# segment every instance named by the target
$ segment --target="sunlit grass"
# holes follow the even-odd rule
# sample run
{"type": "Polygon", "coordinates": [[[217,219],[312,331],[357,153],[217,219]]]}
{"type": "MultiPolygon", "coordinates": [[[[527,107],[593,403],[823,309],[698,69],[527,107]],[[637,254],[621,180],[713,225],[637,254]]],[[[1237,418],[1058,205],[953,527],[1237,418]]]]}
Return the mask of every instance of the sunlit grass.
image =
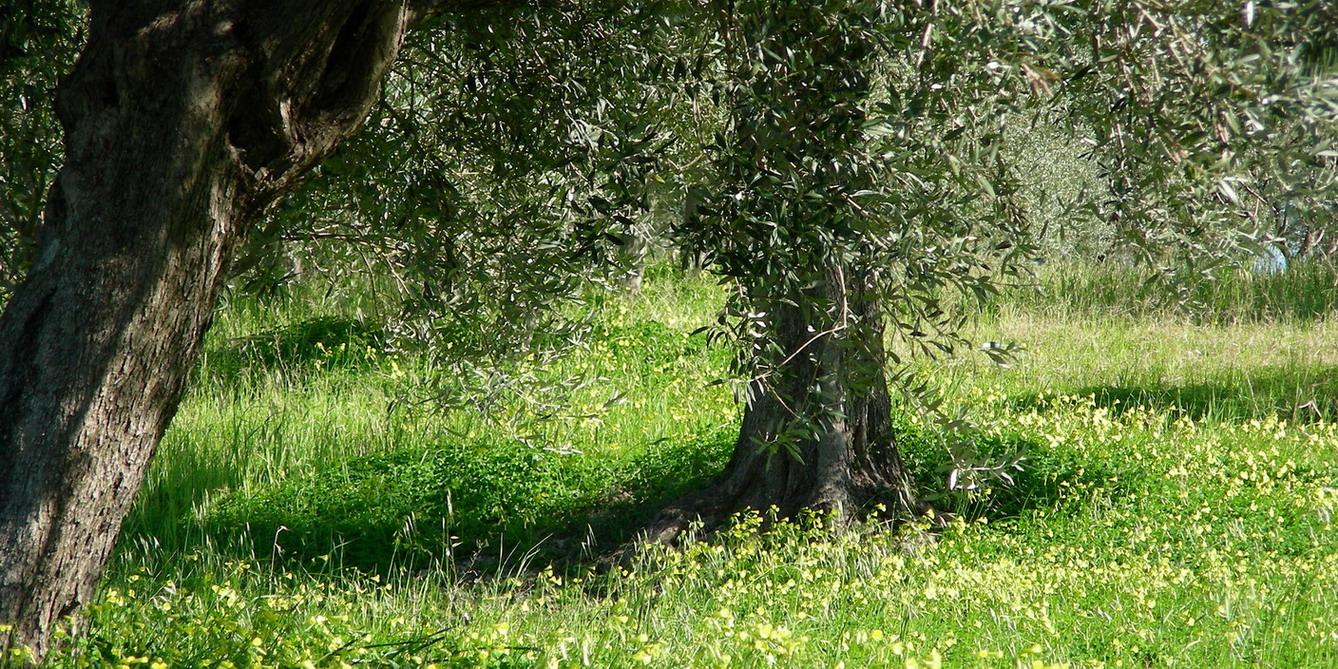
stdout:
{"type": "MultiPolygon", "coordinates": [[[[160,451],[107,583],[92,608],[90,632],[57,655],[54,666],[377,666],[556,667],[1311,666],[1338,666],[1338,423],[1333,423],[1338,334],[1323,317],[1202,326],[1165,314],[1152,318],[1007,302],[973,328],[972,340],[1016,340],[1028,349],[1006,370],[975,353],[928,366],[953,404],[970,407],[979,448],[1015,450],[1026,458],[1013,484],[938,503],[962,514],[942,532],[875,522],[835,534],[800,522],[755,535],[754,520],[680,551],[636,550],[615,563],[583,561],[583,544],[625,530],[677,481],[703,479],[727,457],[738,411],[726,387],[709,383],[727,374],[727,352],[704,348],[687,334],[713,318],[720,293],[707,282],[661,274],[641,299],[612,298],[602,305],[602,334],[561,369],[603,378],[574,395],[569,417],[515,434],[468,407],[443,413],[392,407],[404,384],[429,371],[376,351],[348,354],[349,332],[289,360],[227,357],[239,338],[341,313],[307,296],[287,306],[232,305],[209,341],[212,354],[160,451]],[[338,538],[298,526],[296,520],[341,531],[338,538]],[[567,558],[544,570],[551,555],[567,558]]],[[[901,441],[923,482],[943,481],[935,427],[908,418],[901,441]]]]}
{"type": "Polygon", "coordinates": [[[983,355],[961,356],[936,365],[933,372],[942,383],[955,387],[995,383],[1019,401],[1043,391],[1056,389],[1099,396],[1102,400],[1153,405],[1170,411],[1233,420],[1274,415],[1300,420],[1334,417],[1338,401],[1338,324],[1331,320],[1257,322],[1232,325],[1195,325],[1174,318],[1138,319],[1105,316],[1063,320],[1007,305],[999,314],[977,323],[970,331],[973,341],[1011,341],[1026,347],[1009,369],[1000,370],[983,355]]]}

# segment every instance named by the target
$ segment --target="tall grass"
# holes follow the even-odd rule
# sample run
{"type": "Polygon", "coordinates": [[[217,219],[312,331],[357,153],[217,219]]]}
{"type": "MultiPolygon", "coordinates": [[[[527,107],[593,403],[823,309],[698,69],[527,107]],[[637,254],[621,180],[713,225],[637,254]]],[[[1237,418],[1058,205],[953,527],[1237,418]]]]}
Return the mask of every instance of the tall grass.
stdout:
{"type": "Polygon", "coordinates": [[[1211,324],[1284,320],[1320,320],[1328,317],[1338,303],[1338,265],[1321,261],[1300,261],[1279,272],[1262,272],[1249,269],[1223,269],[1191,281],[1169,284],[1147,269],[1132,268],[1119,263],[1064,263],[1038,267],[1035,286],[1024,286],[1009,292],[1000,303],[1035,311],[1043,311],[1056,318],[1073,319],[1095,316],[1184,319],[1211,324]]]}

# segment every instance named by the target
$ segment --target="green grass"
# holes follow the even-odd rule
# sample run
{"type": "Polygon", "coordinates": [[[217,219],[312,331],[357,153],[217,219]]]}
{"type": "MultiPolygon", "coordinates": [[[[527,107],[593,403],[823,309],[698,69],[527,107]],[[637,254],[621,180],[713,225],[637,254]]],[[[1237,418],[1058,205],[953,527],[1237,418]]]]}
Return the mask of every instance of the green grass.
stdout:
{"type": "Polygon", "coordinates": [[[1134,269],[1114,261],[1099,264],[1065,263],[1038,268],[1036,289],[1013,291],[1001,301],[1004,306],[1020,307],[1065,319],[1095,316],[1153,319],[1183,319],[1210,324],[1287,320],[1296,321],[1325,320],[1338,302],[1338,267],[1331,262],[1300,260],[1281,273],[1258,273],[1238,268],[1222,268],[1209,273],[1209,279],[1181,285],[1152,280],[1155,273],[1145,268],[1134,269]]]}
{"type": "MultiPolygon", "coordinates": [[[[1012,486],[995,485],[971,498],[940,501],[963,514],[944,532],[872,522],[835,534],[800,521],[757,536],[753,520],[681,551],[635,550],[614,566],[580,558],[627,536],[657,505],[719,469],[728,455],[739,414],[727,387],[709,383],[727,374],[728,355],[687,334],[712,319],[721,294],[708,282],[660,271],[643,297],[603,299],[590,346],[539,375],[592,377],[558,419],[534,424],[524,403],[436,411],[395,401],[435,370],[385,352],[373,302],[347,310],[325,305],[313,291],[268,306],[239,300],[222,311],[192,391],[159,451],[106,583],[90,609],[90,630],[54,656],[53,666],[419,666],[509,667],[1022,666],[1338,666],[1338,530],[1338,423],[1334,423],[1338,333],[1302,289],[1269,293],[1269,307],[1210,325],[1150,308],[1135,291],[1055,298],[1011,294],[972,329],[972,340],[1018,340],[1027,350],[1006,370],[975,354],[924,366],[978,424],[977,451],[1026,456],[1012,486]]],[[[909,416],[902,423],[902,447],[926,486],[942,480],[945,457],[937,429],[909,416]]]]}

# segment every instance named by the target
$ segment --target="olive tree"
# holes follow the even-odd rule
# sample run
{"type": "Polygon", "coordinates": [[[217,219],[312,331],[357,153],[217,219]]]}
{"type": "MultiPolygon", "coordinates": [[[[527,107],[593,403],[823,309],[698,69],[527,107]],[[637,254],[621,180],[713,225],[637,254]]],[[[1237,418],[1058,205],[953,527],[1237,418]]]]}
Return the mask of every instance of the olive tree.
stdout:
{"type": "Polygon", "coordinates": [[[423,14],[403,2],[339,2],[305,3],[236,1],[203,3],[91,2],[87,45],[56,95],[56,112],[64,130],[64,162],[47,198],[32,265],[0,317],[0,619],[13,626],[3,634],[3,646],[20,642],[42,655],[56,620],[89,601],[147,465],[175,409],[210,319],[230,258],[260,215],[358,127],[366,115],[410,25],[423,14]]]}
{"type": "Polygon", "coordinates": [[[485,364],[500,351],[554,335],[546,313],[577,292],[580,273],[617,248],[616,233],[644,206],[644,184],[661,141],[646,125],[662,104],[637,81],[648,76],[646,19],[663,16],[612,3],[589,8],[580,3],[394,2],[372,0],[307,6],[289,3],[90,4],[87,46],[58,91],[56,110],[65,131],[65,159],[47,199],[34,259],[0,319],[0,619],[0,646],[23,645],[42,656],[56,621],[89,601],[150,459],[176,408],[224,283],[289,243],[337,244],[361,250],[403,285],[407,308],[397,326],[447,360],[485,364]],[[374,109],[371,128],[346,145],[374,109]]]}
{"type": "MultiPolygon", "coordinates": [[[[729,122],[712,148],[716,177],[703,185],[702,205],[679,231],[685,242],[701,250],[734,290],[721,333],[737,343],[747,405],[734,455],[718,481],[667,511],[654,530],[668,538],[694,517],[713,523],[740,509],[827,509],[844,519],[877,502],[920,513],[891,425],[887,378],[905,380],[891,339],[932,354],[962,345],[957,294],[986,298],[1003,278],[1024,272],[1038,235],[1015,158],[1027,123],[1046,123],[1081,147],[1107,189],[1073,201],[1074,212],[1109,225],[1125,247],[1163,271],[1174,288],[1222,263],[1235,262],[1271,237],[1261,207],[1333,202],[1338,80],[1317,54],[1333,47],[1335,10],[1323,2],[1264,7],[1255,3],[1117,1],[885,3],[876,0],[768,1],[720,3],[721,58],[733,59],[724,85],[729,122]]],[[[949,475],[949,488],[983,468],[972,462],[949,475]]]]}

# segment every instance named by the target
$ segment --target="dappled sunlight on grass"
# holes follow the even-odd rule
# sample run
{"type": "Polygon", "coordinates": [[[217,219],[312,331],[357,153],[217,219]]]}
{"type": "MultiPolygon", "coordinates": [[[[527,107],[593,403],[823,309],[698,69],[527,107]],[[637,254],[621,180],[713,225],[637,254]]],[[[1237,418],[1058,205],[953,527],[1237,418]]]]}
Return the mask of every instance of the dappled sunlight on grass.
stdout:
{"type": "Polygon", "coordinates": [[[755,517],[705,542],[691,540],[683,550],[645,549],[610,569],[529,570],[525,556],[513,556],[495,578],[465,583],[451,566],[381,576],[312,566],[273,570],[243,561],[221,562],[207,552],[186,559],[145,553],[95,607],[96,629],[116,633],[117,652],[181,661],[180,647],[133,633],[154,625],[196,638],[215,657],[282,665],[304,661],[437,662],[445,666],[837,666],[933,666],[1033,666],[1259,665],[1330,666],[1338,657],[1338,604],[1326,595],[1338,587],[1338,540],[1332,521],[1338,498],[1338,425],[1262,419],[1224,426],[1140,409],[1116,415],[1087,398],[1060,395],[1039,408],[1011,409],[996,390],[978,398],[999,411],[981,426],[986,434],[1019,433],[1037,441],[1036,475],[1054,477],[1054,497],[1006,519],[956,520],[937,534],[913,523],[894,531],[875,520],[835,535],[819,525],[782,524],[758,536],[755,517]]]}

